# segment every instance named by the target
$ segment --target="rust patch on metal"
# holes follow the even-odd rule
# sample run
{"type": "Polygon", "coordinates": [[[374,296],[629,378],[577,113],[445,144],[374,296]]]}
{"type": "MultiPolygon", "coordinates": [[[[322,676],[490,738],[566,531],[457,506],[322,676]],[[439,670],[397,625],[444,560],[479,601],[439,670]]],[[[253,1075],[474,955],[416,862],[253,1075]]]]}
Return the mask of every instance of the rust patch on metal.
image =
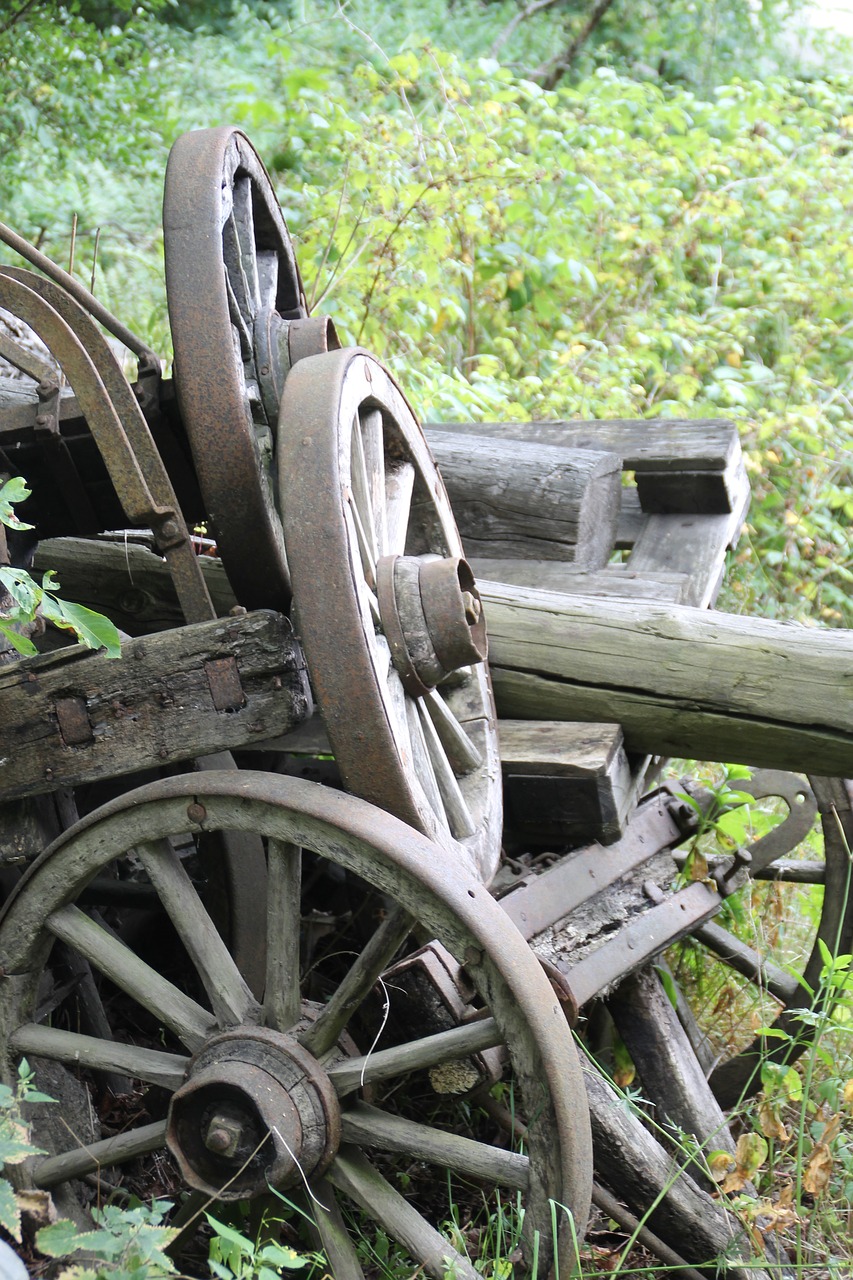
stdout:
{"type": "Polygon", "coordinates": [[[94,733],[88,714],[86,701],[82,697],[72,696],[56,700],[55,709],[60,732],[64,743],[69,746],[79,746],[94,741],[94,733]]]}
{"type": "Polygon", "coordinates": [[[214,707],[218,711],[232,711],[242,708],[246,702],[240,679],[236,660],[232,657],[206,661],[204,665],[214,707]]]}

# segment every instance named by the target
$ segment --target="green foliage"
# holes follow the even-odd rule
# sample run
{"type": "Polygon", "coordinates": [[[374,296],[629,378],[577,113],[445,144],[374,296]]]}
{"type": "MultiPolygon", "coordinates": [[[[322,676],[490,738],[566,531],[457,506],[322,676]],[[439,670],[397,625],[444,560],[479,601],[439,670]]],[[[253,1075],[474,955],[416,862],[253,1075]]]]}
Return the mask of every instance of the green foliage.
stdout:
{"type": "MultiPolygon", "coordinates": [[[[0,589],[10,597],[12,605],[0,614],[0,634],[22,655],[31,656],[38,651],[32,641],[18,632],[17,628],[32,622],[38,613],[59,628],[71,631],[81,643],[92,649],[105,648],[108,657],[121,657],[121,641],[117,629],[107,618],[81,605],[63,600],[55,594],[60,585],[51,570],[44,574],[40,586],[25,569],[0,564],[0,589]]],[[[0,523],[12,529],[32,529],[31,525],[22,523],[14,514],[13,505],[29,496],[30,492],[20,477],[13,477],[0,486],[0,523]]]]}
{"type": "Polygon", "coordinates": [[[212,1272],[220,1280],[275,1280],[283,1273],[290,1270],[302,1270],[306,1264],[306,1258],[291,1249],[271,1241],[263,1243],[251,1239],[207,1213],[205,1217],[213,1232],[210,1244],[209,1266],[212,1272]]]}
{"type": "Polygon", "coordinates": [[[171,1204],[156,1201],[149,1207],[139,1204],[124,1209],[110,1204],[93,1211],[96,1226],[94,1230],[82,1231],[70,1220],[61,1220],[38,1230],[35,1242],[39,1252],[50,1258],[63,1259],[81,1251],[87,1257],[85,1262],[64,1267],[59,1274],[59,1280],[143,1280],[177,1274],[176,1268],[164,1251],[177,1234],[177,1230],[164,1227],[162,1221],[171,1204]]]}
{"type": "MultiPolygon", "coordinates": [[[[18,1069],[18,1078],[14,1088],[4,1083],[0,1083],[0,1167],[19,1164],[34,1155],[45,1153],[31,1142],[29,1130],[22,1114],[22,1104],[26,1102],[52,1102],[53,1100],[35,1089],[30,1068],[23,1058],[18,1069]]],[[[14,1189],[5,1178],[0,1177],[0,1224],[16,1241],[21,1242],[21,1211],[14,1189]]]]}

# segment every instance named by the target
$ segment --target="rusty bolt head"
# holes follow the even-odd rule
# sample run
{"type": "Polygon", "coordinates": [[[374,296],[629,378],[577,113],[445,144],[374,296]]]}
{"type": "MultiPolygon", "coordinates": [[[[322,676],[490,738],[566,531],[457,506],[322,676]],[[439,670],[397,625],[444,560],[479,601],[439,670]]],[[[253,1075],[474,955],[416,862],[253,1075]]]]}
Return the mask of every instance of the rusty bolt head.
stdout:
{"type": "Polygon", "coordinates": [[[36,416],[35,422],[37,426],[44,426],[48,424],[50,420],[49,416],[45,414],[40,414],[36,416]]]}
{"type": "Polygon", "coordinates": [[[177,536],[179,532],[179,528],[176,520],[172,519],[168,519],[161,525],[161,536],[168,538],[172,538],[177,536]]]}
{"type": "Polygon", "coordinates": [[[462,600],[466,620],[470,626],[475,626],[481,616],[482,608],[480,600],[469,591],[462,591],[462,600]]]}
{"type": "Polygon", "coordinates": [[[231,1159],[236,1153],[243,1135],[243,1128],[237,1120],[232,1117],[224,1115],[215,1115],[210,1122],[204,1140],[206,1148],[215,1154],[231,1159]]]}
{"type": "Polygon", "coordinates": [[[187,812],[187,816],[190,821],[197,824],[201,824],[205,820],[207,815],[205,807],[201,804],[197,802],[193,802],[188,805],[187,812]]]}

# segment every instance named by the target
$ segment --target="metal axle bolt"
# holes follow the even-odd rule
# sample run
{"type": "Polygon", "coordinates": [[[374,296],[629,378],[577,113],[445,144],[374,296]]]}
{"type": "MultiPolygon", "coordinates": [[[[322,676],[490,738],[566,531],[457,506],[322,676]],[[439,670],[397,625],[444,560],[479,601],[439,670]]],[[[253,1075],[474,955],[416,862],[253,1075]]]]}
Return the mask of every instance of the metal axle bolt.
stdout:
{"type": "Polygon", "coordinates": [[[206,1148],[216,1154],[230,1159],[235,1155],[243,1133],[242,1127],[237,1121],[230,1117],[216,1114],[211,1120],[204,1140],[206,1148]]]}

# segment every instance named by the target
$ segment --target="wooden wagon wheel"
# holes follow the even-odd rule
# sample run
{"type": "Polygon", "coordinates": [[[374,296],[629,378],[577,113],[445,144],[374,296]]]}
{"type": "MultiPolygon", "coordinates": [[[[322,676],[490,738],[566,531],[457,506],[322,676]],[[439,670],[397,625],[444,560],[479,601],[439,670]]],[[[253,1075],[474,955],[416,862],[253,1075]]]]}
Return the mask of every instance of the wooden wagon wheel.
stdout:
{"type": "MultiPolygon", "coordinates": [[[[721,1061],[691,1008],[696,996],[678,991],[678,1019],[657,977],[650,971],[622,982],[607,1002],[649,1093],[659,1110],[686,1131],[721,1142],[722,1109],[730,1109],[762,1087],[761,1064],[768,1061],[792,1063],[806,1050],[815,1033],[810,1016],[828,999],[821,986],[822,944],[832,954],[847,953],[853,945],[853,887],[850,852],[853,842],[853,798],[849,784],[839,779],[805,778],[775,770],[756,770],[750,779],[736,781],[736,788],[758,798],[779,797],[789,808],[781,824],[734,856],[709,859],[709,873],[723,897],[756,891],[758,880],[795,889],[823,886],[820,916],[813,938],[798,943],[803,960],[801,980],[774,955],[772,938],[747,942],[713,919],[694,928],[690,945],[702,947],[701,971],[707,975],[709,954],[743,980],[714,993],[715,1008],[703,1021],[711,1029],[724,999],[738,998],[742,1022],[754,1008],[759,1024],[770,1028],[770,1034],[749,1034],[735,1053],[721,1061]],[[824,861],[816,861],[801,854],[819,812],[823,837],[824,861]]],[[[763,921],[769,935],[795,913],[784,902],[775,904],[774,919],[763,921]]]]}
{"type": "Polygon", "coordinates": [[[334,754],[348,789],[442,842],[454,839],[466,848],[481,878],[488,884],[496,868],[500,846],[500,770],[492,692],[484,661],[487,646],[479,596],[463,553],[445,488],[414,416],[401,391],[381,364],[362,350],[350,349],[307,358],[292,369],[282,395],[279,429],[279,485],[298,632],[334,754]]]}
{"type": "MultiPolygon", "coordinates": [[[[265,773],[186,775],[142,787],[84,818],[32,864],[0,916],[0,997],[7,1063],[22,1054],[71,1063],[92,1073],[119,1072],[155,1087],[140,1101],[151,1108],[151,1121],[96,1143],[70,1146],[36,1166],[34,1181],[44,1187],[107,1169],[114,1180],[124,1163],[168,1144],[189,1184],[219,1198],[240,1200],[266,1193],[268,1182],[292,1194],[310,1183],[317,1229],[336,1277],[363,1277],[353,1243],[341,1226],[335,1198],[341,1193],[394,1239],[432,1276],[479,1274],[385,1177],[397,1152],[408,1168],[419,1161],[476,1182],[488,1197],[507,1189],[524,1199],[523,1246],[529,1260],[538,1249],[539,1274],[546,1275],[552,1259],[552,1202],[570,1207],[581,1235],[591,1196],[591,1150],[586,1098],[574,1045],[558,1001],[527,946],[476,877],[447,861],[446,851],[370,805],[314,784],[265,773]],[[415,920],[462,960],[487,1009],[466,1026],[356,1058],[345,1056],[346,1029],[410,934],[415,920]],[[392,1078],[474,1054],[505,1043],[512,1063],[517,1110],[527,1122],[526,1155],[458,1136],[455,1128],[403,1119],[384,1105],[392,1078]],[[262,834],[269,844],[270,884],[266,914],[257,923],[267,936],[267,982],[262,1004],[255,1001],[205,909],[176,849],[200,833],[223,828],[262,834]],[[383,895],[388,912],[322,1007],[302,1002],[299,968],[301,850],[312,867],[353,874],[383,895]],[[124,1025],[165,1027],[163,1044],[156,1049],[78,1033],[34,1021],[39,981],[58,939],[118,989],[131,1013],[124,1025]],[[107,923],[82,910],[76,900],[131,847],[189,959],[168,977],[165,913],[151,960],[130,943],[133,907],[114,908],[107,923]],[[156,1094],[170,1093],[168,1114],[158,1119],[156,1094]],[[363,1085],[373,1089],[370,1107],[361,1098],[363,1085]]],[[[559,1242],[568,1271],[571,1225],[563,1215],[559,1242]]]]}
{"type": "Polygon", "coordinates": [[[275,498],[275,432],[281,388],[292,361],[339,344],[327,316],[308,320],[304,294],[290,238],[267,172],[245,135],[231,126],[190,132],[178,138],[171,150],[166,172],[163,213],[166,287],[175,358],[175,387],[218,551],[241,604],[285,608],[289,599],[287,564],[275,498]]]}
{"type": "MultiPolygon", "coordinates": [[[[815,1034],[812,1024],[798,1020],[798,1010],[811,1010],[815,1000],[822,1000],[821,975],[824,965],[821,943],[834,955],[848,953],[853,945],[853,890],[850,851],[853,846],[853,798],[849,784],[840,779],[810,777],[809,784],[797,776],[773,770],[756,770],[752,778],[735,785],[759,798],[779,795],[789,805],[789,814],[783,824],[753,846],[746,870],[778,884],[824,887],[820,916],[802,972],[802,982],[717,925],[706,925],[699,932],[700,940],[762,993],[772,996],[781,1008],[770,1024],[772,1031],[784,1033],[786,1038],[756,1037],[733,1057],[713,1067],[709,1081],[714,1094],[724,1108],[734,1107],[740,1098],[753,1094],[763,1087],[759,1069],[762,1059],[792,1062],[804,1052],[815,1034]],[[824,851],[824,862],[774,856],[773,837],[777,832],[786,855],[810,831],[816,812],[820,814],[824,851]],[[792,822],[793,835],[786,841],[784,827],[792,822]]],[[[728,862],[728,872],[738,874],[737,859],[728,862]]],[[[720,868],[718,878],[727,872],[720,868]]]]}

